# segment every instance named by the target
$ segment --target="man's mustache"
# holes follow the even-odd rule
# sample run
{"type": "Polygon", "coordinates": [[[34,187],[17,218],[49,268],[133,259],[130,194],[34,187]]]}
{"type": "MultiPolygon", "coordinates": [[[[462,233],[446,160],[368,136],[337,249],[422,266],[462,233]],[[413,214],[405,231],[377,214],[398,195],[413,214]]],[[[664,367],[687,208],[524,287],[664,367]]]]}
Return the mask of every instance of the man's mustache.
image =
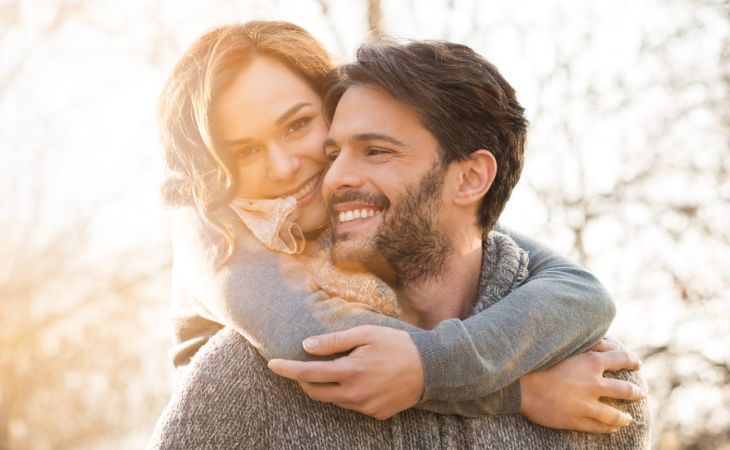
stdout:
{"type": "Polygon", "coordinates": [[[382,194],[377,194],[359,191],[348,191],[343,193],[330,195],[327,199],[327,206],[328,212],[331,217],[337,217],[338,213],[334,208],[337,204],[349,202],[360,202],[387,210],[390,205],[390,201],[382,194]]]}

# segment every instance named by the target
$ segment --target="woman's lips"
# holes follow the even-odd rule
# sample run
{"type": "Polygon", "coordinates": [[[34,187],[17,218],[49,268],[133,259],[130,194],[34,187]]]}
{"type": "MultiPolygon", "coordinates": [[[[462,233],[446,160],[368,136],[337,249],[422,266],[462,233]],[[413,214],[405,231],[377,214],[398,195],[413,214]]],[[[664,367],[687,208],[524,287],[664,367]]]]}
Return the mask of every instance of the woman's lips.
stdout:
{"type": "Polygon", "coordinates": [[[293,194],[297,201],[300,206],[305,205],[312,201],[321,190],[321,180],[323,179],[321,172],[313,177],[303,186],[295,193],[293,194]]]}

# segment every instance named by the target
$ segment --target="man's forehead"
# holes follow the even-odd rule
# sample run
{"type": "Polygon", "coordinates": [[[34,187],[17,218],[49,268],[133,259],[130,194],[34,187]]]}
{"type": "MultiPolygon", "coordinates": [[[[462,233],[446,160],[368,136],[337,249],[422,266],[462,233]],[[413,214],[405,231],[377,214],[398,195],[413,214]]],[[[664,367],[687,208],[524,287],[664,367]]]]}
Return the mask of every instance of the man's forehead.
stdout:
{"type": "Polygon", "coordinates": [[[403,140],[409,136],[426,133],[431,134],[422,125],[420,118],[413,108],[398,100],[382,89],[368,85],[357,85],[349,88],[345,91],[338,103],[332,122],[329,137],[339,143],[343,143],[355,135],[369,134],[376,134],[387,135],[399,140],[403,140]]]}

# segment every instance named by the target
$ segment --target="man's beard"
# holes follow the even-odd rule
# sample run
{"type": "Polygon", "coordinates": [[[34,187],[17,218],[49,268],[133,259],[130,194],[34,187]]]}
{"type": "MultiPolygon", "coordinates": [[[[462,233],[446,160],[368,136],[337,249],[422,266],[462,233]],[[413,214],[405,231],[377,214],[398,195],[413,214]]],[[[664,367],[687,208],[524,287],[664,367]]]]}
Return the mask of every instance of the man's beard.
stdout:
{"type": "Polygon", "coordinates": [[[347,248],[348,233],[335,233],[333,238],[332,257],[335,264],[349,270],[363,270],[371,272],[398,288],[437,278],[444,270],[451,243],[443,224],[443,203],[441,197],[444,182],[445,170],[439,161],[421,179],[418,183],[408,186],[397,202],[391,204],[383,194],[373,194],[354,191],[338,196],[332,196],[330,200],[330,212],[333,223],[337,223],[337,215],[332,206],[337,203],[359,200],[382,207],[383,218],[372,238],[355,248],[347,248]]]}

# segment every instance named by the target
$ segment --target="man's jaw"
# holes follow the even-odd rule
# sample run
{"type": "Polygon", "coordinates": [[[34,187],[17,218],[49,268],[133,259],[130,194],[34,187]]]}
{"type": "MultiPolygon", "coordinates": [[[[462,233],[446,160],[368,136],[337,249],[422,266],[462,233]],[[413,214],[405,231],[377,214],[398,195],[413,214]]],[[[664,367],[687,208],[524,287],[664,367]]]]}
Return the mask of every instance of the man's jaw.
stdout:
{"type": "MultiPolygon", "coordinates": [[[[383,258],[381,252],[377,247],[374,239],[382,223],[382,210],[369,217],[362,217],[358,219],[346,220],[333,226],[333,244],[331,250],[331,258],[335,265],[341,269],[352,272],[368,272],[377,276],[390,285],[395,282],[395,275],[392,269],[383,258]]],[[[346,210],[345,213],[355,210],[346,210]]]]}

